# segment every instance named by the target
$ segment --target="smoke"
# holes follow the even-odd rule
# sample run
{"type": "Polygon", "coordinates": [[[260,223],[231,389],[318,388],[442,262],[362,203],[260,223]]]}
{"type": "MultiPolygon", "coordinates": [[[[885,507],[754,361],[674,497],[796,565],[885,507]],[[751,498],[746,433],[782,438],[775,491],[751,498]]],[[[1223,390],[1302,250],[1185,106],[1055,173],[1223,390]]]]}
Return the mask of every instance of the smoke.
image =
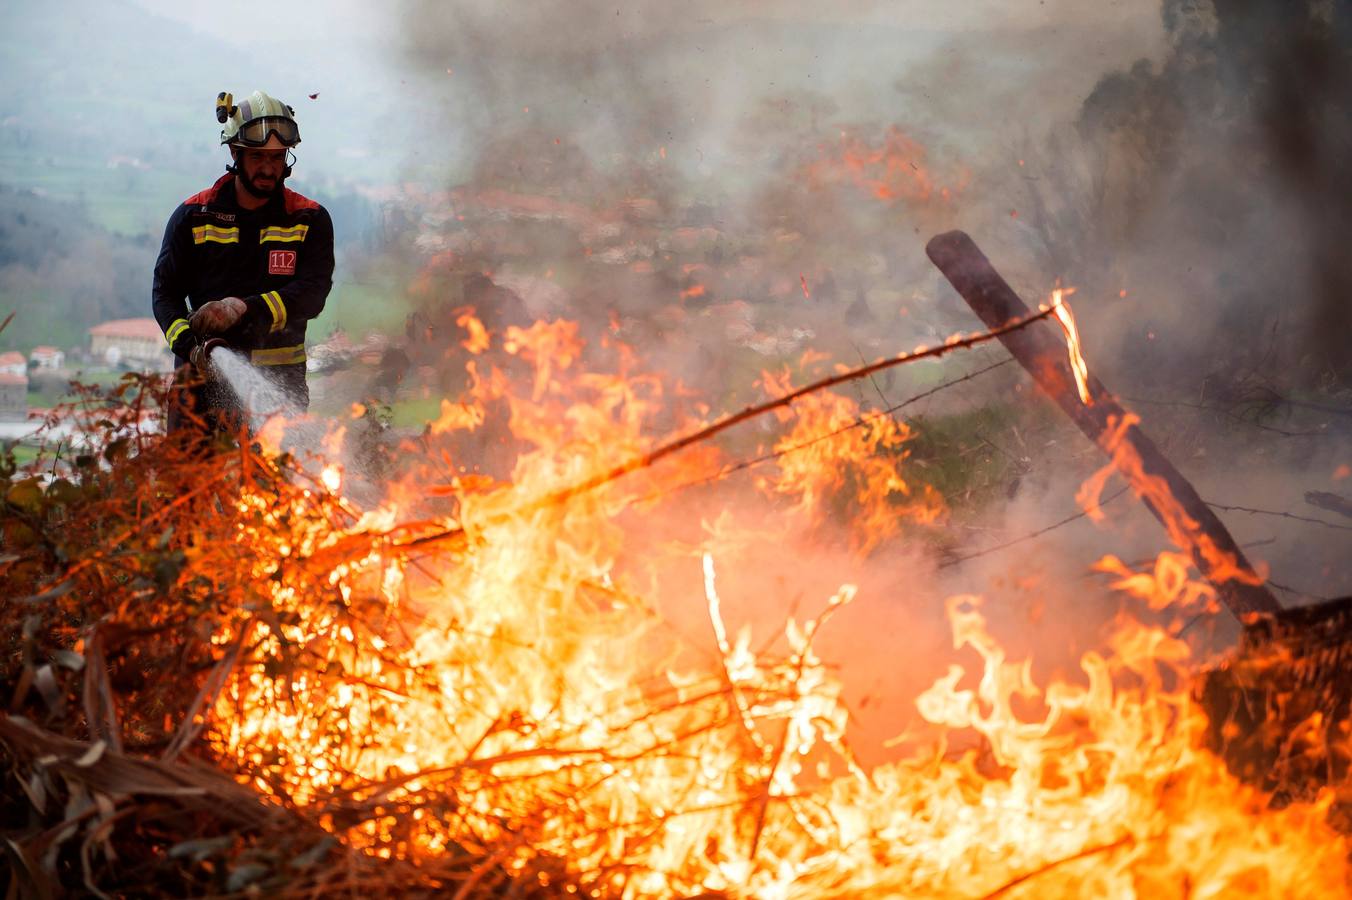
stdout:
{"type": "MultiPolygon", "coordinates": [[[[809,348],[847,366],[978,326],[922,254],[928,236],[953,227],[969,230],[1024,298],[1036,304],[1060,278],[1071,285],[1091,367],[1143,414],[1145,428],[1212,503],[1267,512],[1221,511],[1242,546],[1269,565],[1289,604],[1352,591],[1340,529],[1301,520],[1305,491],[1346,489],[1337,474],[1348,461],[1346,382],[1346,174],[1337,163],[1347,143],[1346,12],[1322,3],[1270,10],[1243,3],[976,5],[967,13],[940,13],[928,5],[846,4],[828,17],[806,4],[534,4],[527,7],[411,0],[404,7],[407,85],[420,108],[420,143],[407,154],[407,171],[445,189],[399,197],[389,253],[410,276],[408,344],[412,385],[451,395],[464,386],[461,310],[472,305],[495,336],[537,318],[574,318],[592,342],[617,338],[717,414],[760,399],[759,372],[794,365],[809,348]]],[[[772,628],[791,604],[823,600],[838,587],[831,573],[849,571],[861,594],[823,634],[825,656],[848,660],[842,675],[874,749],[906,727],[907,704],[945,656],[944,597],[977,591],[1014,657],[1030,652],[1047,671],[1069,671],[1122,605],[1086,568],[1106,552],[1145,565],[1165,545],[1162,530],[1129,493],[1112,502],[1104,525],[1076,517],[1075,488],[1104,461],[1012,365],[906,408],[920,428],[909,471],[943,488],[953,508],[946,526],[860,561],[819,530],[718,562],[732,617],[772,628]]],[[[864,409],[884,408],[983,365],[970,355],[899,372],[847,389],[864,409]]],[[[703,626],[697,561],[682,570],[651,573],[668,620],[694,634],[703,626]]],[[[1234,621],[1209,617],[1188,630],[1202,657],[1234,640],[1234,621]]],[[[642,522],[634,539],[698,541],[642,522]]],[[[745,455],[761,433],[731,446],[745,455]]],[[[705,511],[692,501],[685,528],[705,511]]]]}
{"type": "Polygon", "coordinates": [[[1285,371],[1282,386],[1348,385],[1350,356],[1344,336],[1352,331],[1345,300],[1352,266],[1342,248],[1350,219],[1346,168],[1338,161],[1349,140],[1352,85],[1352,16],[1343,5],[1301,2],[1277,6],[1225,0],[1206,2],[1165,1],[1160,14],[1171,48],[1159,62],[1144,60],[1101,79],[1077,117],[1074,147],[1056,147],[1040,161],[1039,170],[1071,197],[1044,197],[1062,230],[1044,229],[1044,247],[1054,262],[1105,297],[1125,287],[1135,298],[1104,318],[1124,331],[1121,352],[1147,355],[1150,372],[1168,382],[1197,384],[1206,375],[1231,382],[1250,370],[1285,371]]]}
{"type": "MultiPolygon", "coordinates": [[[[675,377],[712,389],[755,379],[757,364],[730,372],[728,360],[747,357],[769,368],[809,347],[843,359],[872,358],[940,338],[973,324],[964,307],[936,294],[938,279],[920,251],[928,235],[957,225],[1019,243],[1020,223],[1010,216],[1002,180],[1014,177],[1015,145],[1070,119],[1104,67],[1155,48],[1158,20],[1136,8],[1089,16],[1076,4],[976,4],[961,13],[926,4],[846,3],[827,14],[808,3],[607,6],[599,3],[550,3],[509,10],[495,4],[410,2],[404,6],[407,91],[419,102],[422,139],[408,157],[409,173],[436,178],[451,190],[433,197],[405,197],[393,236],[403,267],[426,275],[413,304],[426,319],[444,320],[482,276],[512,288],[532,314],[567,315],[598,327],[612,324],[675,377]]],[[[1034,296],[1041,296],[1059,273],[1037,273],[1034,296]]]]}
{"type": "Polygon", "coordinates": [[[1165,0],[1160,11],[1169,51],[1105,75],[1087,97],[1070,130],[1044,145],[1029,165],[1036,178],[1024,193],[1035,210],[1042,265],[1081,287],[1078,307],[1091,358],[1109,385],[1126,395],[1207,499],[1233,508],[1220,513],[1239,538],[1261,546],[1253,555],[1268,560],[1286,603],[1347,594],[1352,588],[1340,545],[1346,532],[1290,517],[1329,518],[1302,500],[1307,491],[1336,490],[1352,436],[1352,378],[1347,295],[1352,264],[1345,248],[1351,194],[1341,157],[1352,121],[1352,14],[1344,4],[1165,0]]]}

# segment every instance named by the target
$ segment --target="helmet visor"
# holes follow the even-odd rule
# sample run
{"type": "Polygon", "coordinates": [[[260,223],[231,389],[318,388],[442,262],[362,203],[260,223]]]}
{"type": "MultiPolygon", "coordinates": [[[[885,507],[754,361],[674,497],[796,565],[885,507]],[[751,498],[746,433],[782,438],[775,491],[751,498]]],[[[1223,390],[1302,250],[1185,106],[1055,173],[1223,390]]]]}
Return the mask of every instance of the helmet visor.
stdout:
{"type": "Polygon", "coordinates": [[[294,120],[280,117],[262,117],[251,121],[241,126],[234,138],[233,142],[252,147],[259,147],[267,143],[270,135],[275,134],[280,142],[290,148],[300,142],[299,130],[294,120]]]}

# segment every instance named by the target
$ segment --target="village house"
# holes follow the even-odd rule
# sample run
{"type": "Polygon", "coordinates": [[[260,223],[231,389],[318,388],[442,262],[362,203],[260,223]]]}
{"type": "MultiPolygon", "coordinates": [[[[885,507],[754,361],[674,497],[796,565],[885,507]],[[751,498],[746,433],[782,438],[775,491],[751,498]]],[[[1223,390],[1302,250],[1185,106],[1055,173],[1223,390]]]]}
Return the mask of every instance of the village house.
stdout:
{"type": "Polygon", "coordinates": [[[0,421],[21,421],[27,419],[28,409],[27,399],[28,387],[28,380],[26,375],[5,371],[0,373],[0,421]]]}
{"type": "Polygon", "coordinates": [[[89,329],[91,354],[111,366],[147,370],[165,370],[173,367],[164,336],[155,320],[151,318],[131,318],[108,321],[89,329]]]}
{"type": "Polygon", "coordinates": [[[27,361],[22,353],[14,351],[0,353],[0,374],[5,374],[19,376],[26,376],[28,365],[27,361]]]}
{"type": "Polygon", "coordinates": [[[40,369],[59,369],[63,367],[65,362],[65,356],[64,352],[54,347],[44,345],[34,347],[29,356],[29,362],[32,367],[40,369]]]}

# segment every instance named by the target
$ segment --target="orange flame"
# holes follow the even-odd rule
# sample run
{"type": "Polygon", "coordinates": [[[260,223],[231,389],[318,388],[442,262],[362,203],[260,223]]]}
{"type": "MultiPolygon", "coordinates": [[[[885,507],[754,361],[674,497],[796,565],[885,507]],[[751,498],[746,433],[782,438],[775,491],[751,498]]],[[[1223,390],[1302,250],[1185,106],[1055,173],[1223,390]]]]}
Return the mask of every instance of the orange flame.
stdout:
{"type": "Polygon", "coordinates": [[[1262,584],[1266,579],[1266,566],[1257,563],[1255,572],[1240,564],[1233,554],[1217,546],[1214,540],[1183,508],[1164,479],[1145,470],[1144,462],[1127,436],[1139,423],[1139,417],[1129,412],[1121,417],[1109,416],[1109,424],[1099,441],[1100,447],[1113,459],[1083,484],[1077,499],[1095,521],[1101,518],[1097,498],[1108,479],[1115,472],[1122,472],[1137,495],[1149,503],[1157,511],[1174,545],[1199,554],[1210,567],[1209,577],[1217,581],[1233,580],[1245,584],[1262,584]]]}
{"type": "Polygon", "coordinates": [[[1088,374],[1087,365],[1082,355],[1079,335],[1072,311],[1063,298],[1075,290],[1056,288],[1052,295],[1051,307],[1066,336],[1068,349],[1069,363],[1074,376],[1080,399],[1085,406],[1093,406],[1093,400],[1087,384],[1088,374]]]}
{"type": "Polygon", "coordinates": [[[957,183],[947,186],[936,185],[935,177],[928,165],[926,148],[894,126],[890,126],[884,135],[881,144],[875,145],[851,133],[842,131],[838,147],[832,149],[826,157],[808,165],[803,173],[811,183],[825,185],[849,183],[886,203],[904,202],[913,204],[928,202],[937,194],[942,202],[948,202],[954,193],[961,189],[964,179],[959,176],[952,178],[957,183]]]}
{"type": "Polygon", "coordinates": [[[491,344],[488,331],[472,309],[465,308],[457,312],[456,324],[465,329],[467,333],[467,338],[460,342],[462,346],[472,354],[478,354],[484,352],[491,344]]]}
{"type": "MultiPolygon", "coordinates": [[[[291,527],[285,554],[257,555],[256,590],[268,612],[215,639],[248,648],[216,705],[209,732],[213,747],[258,789],[322,811],[325,826],[347,843],[375,855],[427,862],[465,847],[522,878],[534,872],[559,891],[606,897],[687,896],[710,892],[759,897],[872,896],[1330,896],[1347,891],[1349,842],[1325,824],[1333,793],[1273,810],[1200,745],[1206,719],[1188,694],[1189,648],[1165,632],[1124,616],[1101,649],[1083,654],[1078,677],[1038,683],[1029,660],[1010,660],[987,626],[978,597],[956,596],[947,604],[956,661],[914,703],[942,740],[867,771],[850,752],[842,682],[813,643],[835,610],[864,600],[853,579],[842,578],[817,617],[783,625],[781,651],[757,650],[750,625],[731,633],[726,623],[742,598],[718,591],[714,560],[737,560],[736,540],[771,541],[784,566],[753,585],[770,595],[795,563],[782,514],[785,499],[797,516],[824,510],[829,495],[845,499],[861,550],[896,534],[898,518],[927,522],[943,507],[902,473],[910,430],[888,417],[864,417],[848,398],[814,393],[795,403],[760,496],[739,496],[737,510],[764,513],[759,533],[728,535],[715,495],[699,499],[705,537],[698,550],[644,533],[646,524],[679,514],[664,491],[710,470],[710,455],[671,459],[660,468],[548,503],[538,502],[652,447],[651,424],[664,410],[659,382],[624,366],[613,374],[581,370],[582,342],[570,322],[508,329],[503,348],[530,369],[520,396],[484,355],[468,366],[477,396],[507,396],[514,435],[523,445],[509,483],[455,482],[456,520],[465,540],[440,557],[410,561],[382,537],[343,557],[326,576],[329,594],[302,596],[286,578],[282,558],[307,559],[361,535],[388,535],[402,512],[390,502],[339,528],[302,504],[284,510],[247,488],[240,498],[240,543],[257,548],[291,527]],[[701,571],[713,647],[680,635],[659,610],[656,570],[701,571]],[[346,813],[364,801],[381,811],[353,826],[346,813]]],[[[1210,603],[1208,589],[1189,580],[1183,558],[1166,554],[1148,574],[1105,559],[1121,590],[1155,609],[1210,603]]],[[[765,376],[767,390],[787,391],[786,376],[765,376]]]]}

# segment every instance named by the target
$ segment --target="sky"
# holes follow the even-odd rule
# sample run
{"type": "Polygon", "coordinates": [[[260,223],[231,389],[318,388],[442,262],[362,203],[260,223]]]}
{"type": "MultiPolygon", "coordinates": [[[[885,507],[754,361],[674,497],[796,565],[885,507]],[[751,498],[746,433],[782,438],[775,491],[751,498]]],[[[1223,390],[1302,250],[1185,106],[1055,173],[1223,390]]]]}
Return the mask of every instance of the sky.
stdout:
{"type": "Polygon", "coordinates": [[[280,40],[290,40],[311,44],[334,40],[346,43],[371,44],[393,37],[396,32],[393,17],[373,15],[372,10],[386,5],[358,0],[294,0],[285,4],[269,0],[236,0],[227,5],[215,0],[133,0],[138,5],[159,15],[182,22],[204,33],[239,46],[257,43],[261,31],[265,44],[280,40]],[[226,7],[230,11],[228,15],[221,15],[226,7]]]}
{"type": "MultiPolygon", "coordinates": [[[[598,66],[616,72],[611,84],[636,90],[674,96],[678,111],[698,119],[702,157],[741,114],[748,99],[802,87],[845,99],[841,108],[862,118],[900,113],[896,84],[908,64],[934,66],[920,54],[936,52],[945,35],[1012,34],[1039,29],[1048,36],[1046,49],[1030,44],[1013,55],[1021,71],[1007,72],[1008,53],[988,71],[963,67],[963,92],[982,84],[982,96],[1005,107],[1012,82],[1038,81],[1035,113],[1058,118],[1074,108],[1104,72],[1162,52],[1159,0],[832,0],[690,0],[680,3],[555,0],[515,4],[475,0],[391,0],[377,4],[355,0],[234,0],[127,0],[150,12],[189,26],[229,50],[184,79],[194,79],[193,96],[261,88],[296,106],[308,144],[311,170],[385,180],[431,169],[458,173],[477,154],[476,135],[501,124],[504,112],[552,107],[565,116],[559,94],[537,90],[560,82],[536,57],[557,53],[594,54],[598,66]],[[624,52],[648,45],[662,55],[657,83],[628,78],[624,52]],[[720,42],[716,59],[697,53],[704,37],[720,42]],[[714,95],[701,94],[697,81],[707,75],[718,89],[714,95]],[[375,108],[379,111],[355,120],[349,110],[375,108]]],[[[591,97],[589,109],[613,111],[625,97],[591,97]]],[[[959,114],[928,102],[921,85],[915,99],[935,115],[959,114]]]]}
{"type": "MultiPolygon", "coordinates": [[[[1147,30],[1158,25],[1160,4],[1154,0],[963,0],[959,2],[937,2],[933,0],[831,0],[781,0],[777,2],[696,0],[680,4],[661,4],[668,9],[679,7],[680,15],[693,25],[756,19],[794,21],[850,22],[909,26],[928,29],[1027,28],[1057,26],[1101,25],[1105,30],[1147,30]]],[[[219,0],[134,0],[147,9],[237,44],[250,43],[249,33],[261,24],[301,41],[339,40],[360,43],[378,42],[397,36],[397,15],[374,15],[373,10],[399,9],[400,3],[376,4],[359,0],[296,0],[281,5],[270,0],[237,0],[229,6],[235,14],[223,20],[219,0]]],[[[615,4],[632,11],[635,3],[615,4]]]]}

